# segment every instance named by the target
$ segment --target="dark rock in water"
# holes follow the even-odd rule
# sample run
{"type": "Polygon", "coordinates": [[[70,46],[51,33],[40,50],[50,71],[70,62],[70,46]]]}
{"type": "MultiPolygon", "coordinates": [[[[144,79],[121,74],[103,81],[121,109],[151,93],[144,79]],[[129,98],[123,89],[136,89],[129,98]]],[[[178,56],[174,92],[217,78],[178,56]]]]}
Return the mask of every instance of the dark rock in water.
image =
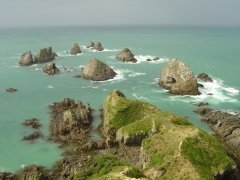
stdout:
{"type": "Polygon", "coordinates": [[[148,58],[148,59],[145,60],[147,61],[152,61],[152,60],[148,58]]]}
{"type": "Polygon", "coordinates": [[[98,51],[103,51],[104,49],[101,43],[99,42],[98,42],[91,48],[98,51]]]}
{"type": "Polygon", "coordinates": [[[213,95],[213,93],[209,93],[206,95],[213,95]]]}
{"type": "Polygon", "coordinates": [[[56,53],[52,51],[52,47],[47,47],[49,48],[45,48],[41,49],[39,53],[35,56],[34,61],[36,63],[43,63],[54,60],[57,56],[57,54],[56,53]]]}
{"type": "Polygon", "coordinates": [[[200,114],[204,116],[202,120],[208,123],[213,131],[216,133],[217,137],[218,137],[230,147],[234,154],[238,157],[240,157],[240,115],[238,114],[234,114],[226,112],[222,112],[217,110],[211,109],[205,108],[207,109],[203,109],[197,110],[198,113],[202,113],[200,114]]]}
{"type": "Polygon", "coordinates": [[[203,88],[204,88],[204,85],[199,83],[197,83],[197,86],[203,88]]]}
{"type": "Polygon", "coordinates": [[[81,78],[83,76],[79,75],[75,75],[74,78],[81,78]]]}
{"type": "Polygon", "coordinates": [[[78,43],[74,42],[70,50],[70,54],[72,55],[76,55],[80,53],[81,53],[80,47],[79,47],[78,43]]]}
{"type": "Polygon", "coordinates": [[[81,101],[79,101],[75,102],[74,100],[69,98],[66,98],[60,102],[50,105],[52,117],[50,124],[50,133],[53,138],[57,140],[63,141],[69,138],[69,140],[74,141],[74,139],[78,138],[79,134],[81,134],[81,128],[88,127],[90,126],[92,119],[92,110],[89,105],[83,105],[81,101]]]}
{"type": "Polygon", "coordinates": [[[39,132],[35,132],[27,136],[24,136],[22,140],[27,141],[33,141],[39,138],[43,137],[43,135],[39,132]]]}
{"type": "Polygon", "coordinates": [[[30,119],[28,119],[23,122],[22,125],[26,126],[30,126],[35,129],[38,129],[42,126],[40,122],[38,122],[40,121],[34,118],[30,119]]]}
{"type": "Polygon", "coordinates": [[[43,72],[49,74],[47,75],[52,75],[57,74],[61,71],[56,67],[55,63],[49,63],[45,64],[45,66],[43,68],[43,72]]]}
{"type": "Polygon", "coordinates": [[[198,114],[203,116],[204,115],[205,115],[212,110],[208,108],[201,108],[193,111],[198,114]]]}
{"type": "Polygon", "coordinates": [[[117,75],[115,71],[114,73],[114,70],[104,63],[97,59],[92,59],[86,64],[82,72],[82,75],[84,79],[86,79],[96,81],[102,81],[114,78],[117,75]]]}
{"type": "Polygon", "coordinates": [[[9,88],[5,90],[7,91],[5,92],[11,92],[9,93],[15,92],[18,90],[14,88],[9,88]]]}
{"type": "Polygon", "coordinates": [[[206,102],[205,102],[193,102],[192,104],[196,106],[205,106],[210,104],[206,102]]]}
{"type": "Polygon", "coordinates": [[[159,57],[156,57],[152,59],[154,60],[152,61],[156,61],[160,59],[159,57]]]}
{"type": "Polygon", "coordinates": [[[33,58],[31,52],[32,51],[27,51],[29,52],[26,52],[21,55],[21,60],[20,58],[19,65],[22,66],[28,66],[33,64],[33,58]]]}
{"type": "Polygon", "coordinates": [[[210,77],[205,73],[201,73],[199,74],[198,74],[197,78],[198,78],[206,82],[213,82],[212,78],[210,77]]]}
{"type": "Polygon", "coordinates": [[[198,87],[197,82],[193,73],[189,67],[181,61],[176,59],[173,59],[166,64],[161,72],[160,77],[159,85],[168,90],[169,90],[169,92],[173,94],[186,95],[199,95],[200,93],[198,89],[198,87]]]}
{"type": "Polygon", "coordinates": [[[134,56],[131,51],[127,48],[124,48],[121,52],[116,55],[116,59],[124,62],[131,62],[136,63],[137,61],[134,57],[134,56]]]}
{"type": "Polygon", "coordinates": [[[86,48],[93,48],[95,45],[95,43],[91,41],[92,42],[89,42],[86,46],[86,48]]]}
{"type": "Polygon", "coordinates": [[[25,167],[23,169],[18,172],[17,173],[18,180],[50,180],[50,178],[49,178],[47,170],[44,167],[33,165],[25,167]]]}
{"type": "Polygon", "coordinates": [[[14,174],[7,172],[0,172],[0,180],[16,180],[16,178],[14,174]]]}

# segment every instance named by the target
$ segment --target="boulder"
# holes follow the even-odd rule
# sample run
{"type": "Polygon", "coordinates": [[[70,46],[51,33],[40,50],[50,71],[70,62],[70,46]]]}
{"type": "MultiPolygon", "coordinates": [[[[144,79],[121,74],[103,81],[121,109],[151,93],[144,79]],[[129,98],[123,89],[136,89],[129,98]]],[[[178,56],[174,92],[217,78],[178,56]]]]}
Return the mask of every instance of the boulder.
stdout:
{"type": "Polygon", "coordinates": [[[160,59],[159,57],[156,57],[152,59],[154,60],[152,61],[156,61],[160,59]]]}
{"type": "Polygon", "coordinates": [[[17,89],[15,88],[10,88],[6,89],[6,92],[8,92],[12,93],[17,91],[17,89]]]}
{"type": "Polygon", "coordinates": [[[98,42],[91,48],[98,51],[103,51],[104,49],[101,43],[99,42],[98,42]]]}
{"type": "Polygon", "coordinates": [[[136,63],[137,61],[134,57],[134,56],[131,51],[127,48],[124,48],[121,52],[116,55],[116,59],[124,62],[129,62],[136,63]]]}
{"type": "Polygon", "coordinates": [[[210,77],[205,73],[201,73],[199,74],[198,74],[197,78],[198,78],[206,82],[213,82],[212,78],[210,77]]]}
{"type": "Polygon", "coordinates": [[[43,72],[49,74],[47,75],[51,75],[58,74],[60,70],[56,67],[55,63],[49,63],[45,64],[45,65],[43,69],[43,72]]]}
{"type": "Polygon", "coordinates": [[[42,126],[38,119],[34,118],[30,119],[28,119],[23,122],[22,125],[26,126],[30,127],[29,126],[33,128],[34,129],[38,129],[42,126]]]}
{"type": "Polygon", "coordinates": [[[81,53],[80,47],[79,47],[78,43],[74,42],[70,50],[70,54],[72,55],[76,55],[80,53],[81,53]]]}
{"type": "Polygon", "coordinates": [[[92,59],[86,64],[82,72],[82,75],[84,79],[86,79],[96,81],[102,81],[114,78],[116,75],[117,74],[114,70],[104,63],[97,59],[92,59]]]}
{"type": "Polygon", "coordinates": [[[52,51],[52,47],[47,47],[49,48],[45,48],[41,49],[39,53],[35,56],[34,61],[36,63],[43,63],[54,60],[57,56],[57,54],[56,53],[52,51]]]}
{"type": "Polygon", "coordinates": [[[168,90],[169,90],[169,92],[173,94],[186,95],[199,95],[200,93],[198,89],[198,85],[195,76],[189,67],[181,61],[177,59],[173,59],[167,63],[161,72],[160,77],[159,85],[168,90]]]}
{"type": "Polygon", "coordinates": [[[86,46],[86,48],[93,48],[95,45],[95,43],[91,41],[92,42],[89,42],[86,46]]]}
{"type": "Polygon", "coordinates": [[[33,59],[31,51],[27,51],[29,52],[26,52],[21,55],[21,60],[20,58],[19,65],[22,66],[28,66],[33,64],[33,59]]]}
{"type": "Polygon", "coordinates": [[[20,180],[50,180],[49,176],[48,175],[47,171],[44,167],[33,165],[29,166],[27,166],[22,169],[22,170],[17,173],[17,179],[20,180]]]}

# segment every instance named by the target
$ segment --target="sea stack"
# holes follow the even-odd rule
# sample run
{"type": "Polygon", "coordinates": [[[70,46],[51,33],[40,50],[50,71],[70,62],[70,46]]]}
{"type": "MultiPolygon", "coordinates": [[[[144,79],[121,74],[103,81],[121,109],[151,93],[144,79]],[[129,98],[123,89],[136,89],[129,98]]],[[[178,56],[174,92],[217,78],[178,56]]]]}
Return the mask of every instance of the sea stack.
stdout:
{"type": "Polygon", "coordinates": [[[205,73],[201,73],[199,74],[198,74],[197,78],[200,79],[205,82],[213,82],[212,78],[207,74],[205,73]]]}
{"type": "Polygon", "coordinates": [[[102,81],[114,78],[116,75],[117,74],[114,70],[104,63],[97,59],[92,59],[86,64],[82,72],[82,75],[84,79],[86,79],[96,81],[102,81]]]}
{"type": "Polygon", "coordinates": [[[33,59],[31,51],[27,51],[29,52],[26,52],[21,55],[21,60],[20,58],[19,65],[22,66],[28,66],[33,64],[33,59]]]}
{"type": "Polygon", "coordinates": [[[124,62],[129,62],[136,63],[137,61],[134,57],[133,53],[127,48],[124,48],[121,52],[116,55],[116,59],[124,62]]]}
{"type": "Polygon", "coordinates": [[[194,74],[190,68],[184,63],[181,61],[177,59],[173,59],[167,63],[161,72],[160,77],[159,85],[168,90],[169,90],[169,92],[173,94],[184,95],[199,95],[200,93],[198,89],[198,85],[194,74]]]}
{"type": "Polygon", "coordinates": [[[49,75],[53,75],[59,73],[59,69],[56,67],[55,63],[49,63],[45,64],[45,65],[43,69],[43,72],[47,73],[49,75]]]}
{"type": "Polygon", "coordinates": [[[72,46],[70,50],[70,54],[72,55],[76,55],[80,53],[81,53],[80,47],[79,47],[78,43],[74,42],[72,45],[72,46]]]}
{"type": "Polygon", "coordinates": [[[87,44],[86,43],[86,48],[93,48],[95,45],[96,44],[92,41],[90,42],[87,44]]]}
{"type": "Polygon", "coordinates": [[[97,51],[103,51],[104,49],[101,43],[99,42],[98,42],[91,48],[97,51]]]}
{"type": "Polygon", "coordinates": [[[54,60],[57,56],[57,54],[56,53],[52,51],[52,47],[47,47],[49,48],[44,48],[40,50],[40,52],[36,55],[34,59],[35,63],[43,63],[54,60]]]}

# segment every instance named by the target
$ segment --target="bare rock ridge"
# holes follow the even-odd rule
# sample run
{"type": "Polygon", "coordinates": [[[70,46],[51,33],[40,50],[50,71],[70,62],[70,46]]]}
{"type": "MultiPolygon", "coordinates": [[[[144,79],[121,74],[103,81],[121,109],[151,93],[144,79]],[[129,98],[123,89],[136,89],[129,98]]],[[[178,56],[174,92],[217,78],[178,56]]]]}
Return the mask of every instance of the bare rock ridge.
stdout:
{"type": "Polygon", "coordinates": [[[56,67],[55,63],[49,63],[45,64],[45,66],[43,68],[43,72],[49,75],[52,75],[57,74],[61,71],[56,67]]]}
{"type": "Polygon", "coordinates": [[[92,59],[87,63],[83,69],[82,74],[83,78],[86,79],[96,81],[102,81],[114,78],[117,74],[114,70],[104,63],[97,59],[92,59]]]}
{"type": "Polygon", "coordinates": [[[26,52],[21,55],[21,60],[20,58],[19,65],[22,66],[28,66],[33,64],[34,62],[33,61],[33,57],[31,51],[27,51],[29,52],[26,52]]]}
{"type": "Polygon", "coordinates": [[[79,47],[78,43],[74,42],[71,47],[70,50],[70,54],[72,55],[76,55],[80,53],[81,53],[80,47],[79,47]]]}
{"type": "Polygon", "coordinates": [[[198,89],[198,85],[195,76],[190,68],[185,64],[181,61],[177,59],[173,59],[166,64],[160,74],[160,78],[159,85],[168,90],[169,90],[169,92],[173,94],[186,95],[199,95],[200,93],[198,89]]]}
{"type": "Polygon", "coordinates": [[[137,61],[134,57],[133,53],[127,48],[124,48],[121,52],[116,55],[116,59],[120,61],[127,62],[129,62],[136,63],[137,61]]]}

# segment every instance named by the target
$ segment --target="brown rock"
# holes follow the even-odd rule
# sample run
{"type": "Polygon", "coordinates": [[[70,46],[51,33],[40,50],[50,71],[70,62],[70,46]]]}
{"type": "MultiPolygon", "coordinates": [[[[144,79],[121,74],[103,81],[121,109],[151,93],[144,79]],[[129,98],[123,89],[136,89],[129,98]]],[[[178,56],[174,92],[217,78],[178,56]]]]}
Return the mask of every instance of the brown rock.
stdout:
{"type": "Polygon", "coordinates": [[[54,60],[57,56],[57,54],[56,53],[52,51],[52,47],[47,47],[49,48],[45,48],[41,49],[39,53],[35,56],[34,61],[36,63],[43,63],[54,60]]]}
{"type": "Polygon", "coordinates": [[[50,179],[47,172],[44,167],[33,165],[25,167],[22,170],[17,173],[17,179],[20,180],[50,180],[50,179]]]}
{"type": "Polygon", "coordinates": [[[40,124],[39,120],[38,120],[34,118],[30,119],[28,119],[23,122],[22,124],[25,126],[30,126],[35,129],[39,129],[42,125],[40,124]]]}
{"type": "Polygon", "coordinates": [[[81,53],[80,47],[79,47],[78,43],[74,42],[70,50],[70,54],[72,55],[76,55],[80,53],[81,53]]]}
{"type": "Polygon", "coordinates": [[[31,52],[32,51],[27,51],[29,52],[26,52],[21,55],[21,60],[20,58],[19,65],[22,66],[28,66],[33,64],[33,58],[31,52]]]}
{"type": "Polygon", "coordinates": [[[137,61],[134,57],[134,56],[131,51],[127,48],[124,48],[121,52],[116,55],[116,59],[124,62],[131,62],[136,63],[137,61]]]}
{"type": "Polygon", "coordinates": [[[7,91],[5,92],[11,92],[9,93],[15,92],[18,90],[14,88],[9,88],[5,90],[7,91]]]}
{"type": "Polygon", "coordinates": [[[212,78],[210,77],[205,73],[201,73],[196,77],[206,82],[213,82],[212,78]]]}
{"type": "Polygon", "coordinates": [[[22,140],[27,141],[33,141],[41,137],[43,137],[43,135],[39,132],[35,132],[27,136],[24,136],[22,140]]]}
{"type": "Polygon", "coordinates": [[[61,71],[56,67],[55,63],[49,63],[45,64],[45,65],[43,69],[43,72],[47,73],[48,75],[52,75],[57,74],[61,71]]]}

